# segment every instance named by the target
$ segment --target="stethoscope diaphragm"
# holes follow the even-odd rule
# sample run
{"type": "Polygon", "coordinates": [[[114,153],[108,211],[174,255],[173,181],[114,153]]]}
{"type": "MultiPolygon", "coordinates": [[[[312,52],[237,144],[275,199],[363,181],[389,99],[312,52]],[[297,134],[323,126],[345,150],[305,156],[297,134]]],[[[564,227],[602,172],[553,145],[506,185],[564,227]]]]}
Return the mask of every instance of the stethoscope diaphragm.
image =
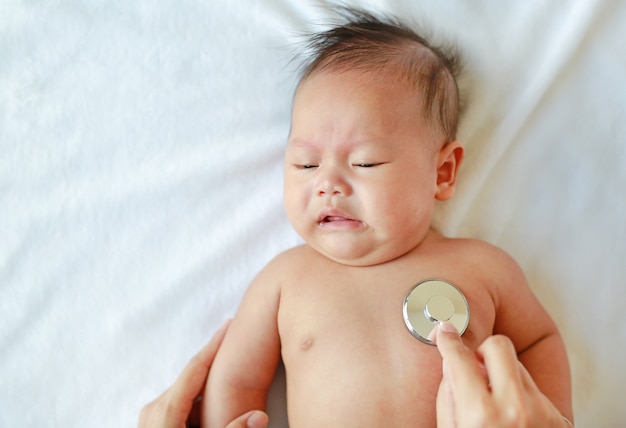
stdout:
{"type": "Polygon", "coordinates": [[[434,337],[435,329],[440,322],[450,322],[459,331],[459,335],[463,334],[469,323],[470,312],[467,300],[459,288],[447,281],[439,279],[430,279],[418,282],[408,293],[403,304],[403,315],[405,323],[410,333],[419,340],[430,345],[435,345],[434,337]]]}

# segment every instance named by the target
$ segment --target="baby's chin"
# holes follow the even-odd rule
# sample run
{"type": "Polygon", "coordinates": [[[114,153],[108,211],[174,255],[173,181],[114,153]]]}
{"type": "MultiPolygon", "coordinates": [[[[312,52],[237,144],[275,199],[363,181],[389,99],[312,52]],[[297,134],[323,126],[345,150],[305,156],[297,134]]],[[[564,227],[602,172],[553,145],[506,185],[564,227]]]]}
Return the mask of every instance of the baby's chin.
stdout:
{"type": "Polygon", "coordinates": [[[321,254],[334,262],[347,266],[354,267],[360,267],[373,266],[386,263],[400,257],[410,251],[403,249],[387,248],[382,245],[373,245],[369,246],[357,245],[351,245],[346,239],[344,242],[332,243],[335,245],[329,245],[329,243],[314,243],[308,242],[308,245],[321,254]]]}

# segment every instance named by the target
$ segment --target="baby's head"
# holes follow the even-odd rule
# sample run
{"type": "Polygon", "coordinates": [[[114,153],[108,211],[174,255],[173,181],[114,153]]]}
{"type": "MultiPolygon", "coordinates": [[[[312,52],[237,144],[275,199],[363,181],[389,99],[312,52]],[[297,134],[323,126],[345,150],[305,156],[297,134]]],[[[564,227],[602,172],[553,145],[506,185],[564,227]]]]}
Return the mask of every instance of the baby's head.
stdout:
{"type": "Polygon", "coordinates": [[[291,129],[285,159],[285,207],[292,225],[311,247],[335,261],[350,265],[369,265],[382,263],[398,257],[417,247],[429,231],[435,199],[448,199],[454,192],[457,171],[463,156],[463,147],[455,138],[458,118],[459,98],[455,75],[456,62],[451,57],[432,47],[420,36],[392,19],[381,19],[367,13],[344,9],[346,23],[311,37],[309,47],[314,54],[306,65],[294,97],[291,129]]]}
{"type": "Polygon", "coordinates": [[[326,31],[311,35],[307,47],[309,57],[304,66],[299,86],[318,73],[360,72],[371,77],[403,85],[409,90],[414,90],[415,100],[426,123],[432,124],[433,130],[446,142],[453,141],[456,136],[459,114],[459,92],[456,80],[459,66],[457,56],[450,48],[446,50],[433,46],[424,38],[411,29],[392,17],[379,17],[363,11],[340,7],[339,11],[345,20],[344,24],[336,26],[326,31]]]}

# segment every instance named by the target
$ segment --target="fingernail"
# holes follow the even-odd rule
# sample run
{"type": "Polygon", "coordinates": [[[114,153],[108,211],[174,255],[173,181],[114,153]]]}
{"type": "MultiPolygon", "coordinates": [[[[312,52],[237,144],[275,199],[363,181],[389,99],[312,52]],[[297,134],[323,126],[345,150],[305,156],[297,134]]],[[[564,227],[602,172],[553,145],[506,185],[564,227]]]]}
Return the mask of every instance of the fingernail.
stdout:
{"type": "Polygon", "coordinates": [[[266,428],[267,424],[267,417],[263,412],[257,411],[253,411],[246,423],[248,428],[266,428]]]}
{"type": "Polygon", "coordinates": [[[446,333],[451,333],[458,334],[458,332],[454,326],[454,325],[449,322],[440,322],[439,325],[440,330],[446,333]]]}

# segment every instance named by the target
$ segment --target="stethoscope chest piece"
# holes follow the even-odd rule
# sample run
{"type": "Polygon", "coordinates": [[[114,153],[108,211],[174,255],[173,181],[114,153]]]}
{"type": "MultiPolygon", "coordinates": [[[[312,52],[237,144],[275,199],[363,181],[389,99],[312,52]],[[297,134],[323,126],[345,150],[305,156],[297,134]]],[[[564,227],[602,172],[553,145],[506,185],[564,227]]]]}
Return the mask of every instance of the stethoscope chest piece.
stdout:
{"type": "Polygon", "coordinates": [[[468,326],[470,313],[467,301],[461,290],[449,282],[439,279],[429,279],[420,282],[409,291],[403,303],[403,315],[405,323],[410,333],[419,340],[430,345],[435,345],[434,336],[434,330],[439,322],[447,321],[454,325],[461,336],[468,326]]]}

